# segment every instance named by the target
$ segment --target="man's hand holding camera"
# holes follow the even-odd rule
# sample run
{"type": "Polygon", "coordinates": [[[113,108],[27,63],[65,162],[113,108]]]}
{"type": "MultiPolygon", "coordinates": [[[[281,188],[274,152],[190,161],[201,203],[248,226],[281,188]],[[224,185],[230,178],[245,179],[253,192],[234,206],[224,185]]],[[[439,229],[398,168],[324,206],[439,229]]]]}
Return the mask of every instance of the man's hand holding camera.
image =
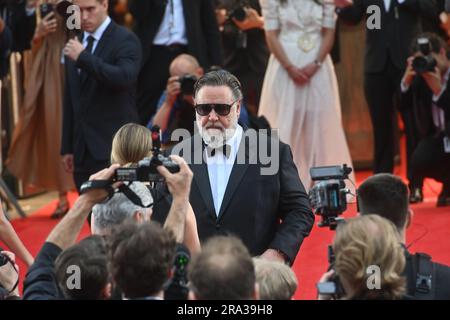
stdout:
{"type": "Polygon", "coordinates": [[[257,28],[262,29],[264,24],[264,22],[263,17],[259,15],[259,13],[253,8],[247,7],[242,9],[246,12],[246,16],[244,20],[240,21],[236,18],[232,18],[233,22],[235,23],[237,27],[243,31],[244,31],[257,28]]]}
{"type": "Polygon", "coordinates": [[[19,296],[19,287],[15,285],[18,283],[19,274],[19,268],[15,261],[15,257],[14,253],[7,251],[1,251],[0,255],[4,255],[3,259],[5,259],[8,261],[4,265],[0,266],[0,284],[3,288],[9,292],[9,296],[19,296]]]}
{"type": "Polygon", "coordinates": [[[66,45],[63,51],[65,55],[74,61],[77,61],[82,51],[86,50],[85,49],[82,44],[78,39],[79,38],[74,37],[73,39],[69,40],[69,41],[66,45]]]}
{"type": "Polygon", "coordinates": [[[172,194],[174,201],[178,199],[185,201],[189,201],[190,188],[193,176],[193,174],[191,170],[184,159],[175,155],[170,156],[172,161],[179,165],[180,169],[178,173],[173,174],[168,171],[164,166],[157,167],[158,172],[163,176],[168,187],[170,193],[172,194]]]}
{"type": "Polygon", "coordinates": [[[177,76],[173,76],[168,79],[168,80],[166,88],[167,92],[166,101],[166,107],[172,108],[178,96],[181,92],[181,85],[179,81],[179,77],[177,76]]]}
{"type": "Polygon", "coordinates": [[[427,72],[422,74],[422,76],[430,89],[436,96],[440,95],[442,90],[442,79],[441,74],[438,68],[439,67],[436,67],[433,72],[427,72]]]}

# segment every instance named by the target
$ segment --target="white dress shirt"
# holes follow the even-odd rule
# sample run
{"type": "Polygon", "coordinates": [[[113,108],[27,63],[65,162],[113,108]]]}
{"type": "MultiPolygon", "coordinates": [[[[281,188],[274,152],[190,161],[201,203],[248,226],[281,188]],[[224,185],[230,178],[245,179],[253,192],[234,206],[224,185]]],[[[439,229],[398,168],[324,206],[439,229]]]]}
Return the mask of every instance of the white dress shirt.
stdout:
{"type": "Polygon", "coordinates": [[[221,152],[217,152],[212,156],[209,155],[205,147],[204,154],[206,160],[209,178],[215,211],[218,217],[220,210],[229,179],[237,154],[240,144],[243,132],[242,126],[238,125],[234,134],[226,143],[230,146],[230,154],[228,158],[221,152]]]}
{"type": "Polygon", "coordinates": [[[164,17],[156,35],[153,42],[154,45],[162,45],[166,46],[174,44],[187,44],[186,30],[182,0],[167,0],[167,3],[165,11],[164,17]]]}
{"type": "Polygon", "coordinates": [[[103,34],[111,22],[111,19],[108,15],[107,17],[104,21],[93,33],[85,32],[84,32],[83,36],[83,40],[82,44],[84,48],[86,48],[88,44],[88,37],[91,36],[95,39],[93,44],[92,53],[96,51],[95,50],[103,34]]]}
{"type": "MultiPolygon", "coordinates": [[[[384,0],[384,1],[386,12],[389,12],[390,7],[391,3],[391,0],[384,0]]],[[[399,4],[401,4],[407,0],[397,0],[399,4]]]]}

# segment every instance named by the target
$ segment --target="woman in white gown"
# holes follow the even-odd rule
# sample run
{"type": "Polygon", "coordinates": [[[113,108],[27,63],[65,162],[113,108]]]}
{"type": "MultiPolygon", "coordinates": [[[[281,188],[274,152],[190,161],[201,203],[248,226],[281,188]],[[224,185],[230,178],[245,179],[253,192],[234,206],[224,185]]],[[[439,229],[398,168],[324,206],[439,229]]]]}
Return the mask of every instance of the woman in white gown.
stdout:
{"type": "MultiPolygon", "coordinates": [[[[335,24],[334,3],[322,0],[260,0],[264,18],[267,42],[272,54],[266,71],[258,114],[266,117],[272,128],[279,129],[280,140],[291,146],[295,162],[300,173],[300,177],[306,189],[310,188],[312,183],[309,173],[310,168],[316,166],[341,165],[345,163],[351,166],[351,159],[341,121],[341,108],[335,72],[329,53],[333,45],[335,24]]],[[[354,181],[354,176],[349,177],[354,181]]]]}

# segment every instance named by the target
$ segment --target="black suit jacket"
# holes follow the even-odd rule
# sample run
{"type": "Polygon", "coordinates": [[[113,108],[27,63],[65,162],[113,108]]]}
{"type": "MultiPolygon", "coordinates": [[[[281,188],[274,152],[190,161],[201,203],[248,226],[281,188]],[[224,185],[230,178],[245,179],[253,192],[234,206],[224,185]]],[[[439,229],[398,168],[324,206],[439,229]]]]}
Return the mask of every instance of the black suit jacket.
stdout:
{"type": "Polygon", "coordinates": [[[372,73],[380,72],[384,69],[389,58],[396,67],[402,70],[406,67],[406,62],[413,39],[420,33],[421,29],[420,21],[422,16],[434,19],[438,15],[435,0],[405,0],[403,4],[398,4],[397,0],[392,0],[389,12],[386,12],[383,0],[354,0],[354,4],[338,12],[340,18],[349,23],[358,23],[366,16],[367,8],[373,4],[381,8],[381,29],[377,29],[371,30],[366,28],[365,70],[365,72],[372,73]]]}
{"type": "MultiPolygon", "coordinates": [[[[183,0],[183,9],[186,28],[186,34],[188,42],[188,53],[196,57],[202,67],[208,68],[212,65],[222,65],[223,59],[223,55],[220,40],[220,35],[215,14],[212,5],[212,0],[183,0]]],[[[166,6],[168,2],[167,0],[129,0],[129,9],[135,20],[134,31],[141,41],[143,52],[143,64],[149,58],[154,39],[163,19],[166,6]]]]}
{"type": "Polygon", "coordinates": [[[36,16],[35,14],[28,16],[26,13],[26,0],[20,0],[15,2],[8,5],[0,4],[0,14],[3,14],[5,7],[6,9],[6,17],[5,17],[7,26],[9,27],[12,34],[13,41],[12,46],[12,51],[16,52],[20,52],[31,48],[31,41],[33,37],[36,25],[36,16]]]}
{"type": "Polygon", "coordinates": [[[89,152],[95,160],[108,160],[110,156],[112,139],[116,131],[124,124],[137,121],[136,98],[136,83],[141,61],[141,50],[139,41],[135,35],[131,32],[113,22],[111,22],[102,36],[93,54],[82,51],[76,63],[65,57],[66,79],[64,102],[62,147],[61,154],[74,154],[75,162],[81,158],[85,152],[89,152]],[[77,69],[81,69],[81,75],[77,69]]]}
{"type": "Polygon", "coordinates": [[[261,175],[261,168],[265,167],[259,159],[253,158],[258,154],[256,145],[249,143],[243,136],[237,157],[244,156],[246,164],[234,164],[229,180],[218,217],[216,217],[208,174],[207,165],[203,162],[201,136],[195,136],[182,142],[174,147],[172,153],[182,155],[189,164],[194,174],[190,197],[190,202],[193,208],[197,221],[199,237],[201,241],[216,235],[233,234],[242,239],[252,255],[259,255],[269,248],[280,250],[293,262],[304,238],[308,236],[314,221],[314,216],[311,210],[307,195],[299,177],[289,146],[278,141],[273,141],[279,148],[278,152],[274,158],[279,158],[279,168],[275,175],[261,175]],[[199,157],[200,163],[196,164],[195,157],[199,157]]]}

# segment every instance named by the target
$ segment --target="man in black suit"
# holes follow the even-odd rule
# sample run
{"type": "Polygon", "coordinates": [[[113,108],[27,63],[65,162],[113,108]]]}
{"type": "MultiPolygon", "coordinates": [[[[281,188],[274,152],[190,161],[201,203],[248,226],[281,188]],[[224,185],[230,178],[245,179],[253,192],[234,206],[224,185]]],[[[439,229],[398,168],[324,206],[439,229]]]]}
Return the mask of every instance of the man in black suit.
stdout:
{"type": "Polygon", "coordinates": [[[238,77],[242,84],[244,91],[244,100],[247,107],[253,114],[257,114],[262,87],[268,60],[270,54],[266,44],[265,35],[263,28],[264,21],[261,15],[261,8],[258,0],[217,0],[216,11],[221,28],[222,40],[225,54],[224,67],[225,69],[238,77]]]}
{"type": "Polygon", "coordinates": [[[172,60],[181,53],[187,53],[195,57],[206,71],[212,66],[222,64],[222,55],[219,31],[211,0],[129,0],[129,8],[135,20],[134,31],[141,41],[143,52],[143,61],[138,84],[138,111],[141,124],[146,125],[154,114],[158,100],[166,86],[166,82],[169,77],[169,66],[172,60]]]}
{"type": "Polygon", "coordinates": [[[408,65],[402,80],[401,87],[403,95],[402,103],[416,115],[415,124],[419,133],[419,142],[412,155],[411,162],[412,176],[421,181],[428,176],[444,184],[438,197],[437,206],[450,206],[450,62],[447,56],[448,51],[446,43],[437,35],[427,33],[421,35],[414,41],[413,50],[413,56],[408,59],[408,65]],[[432,65],[428,68],[417,68],[418,62],[424,55],[428,56],[430,62],[433,61],[437,65],[432,65]]]}
{"type": "Polygon", "coordinates": [[[432,261],[430,256],[422,253],[410,254],[407,249],[406,234],[407,228],[411,225],[413,217],[413,213],[408,204],[408,188],[399,177],[389,174],[377,174],[364,181],[358,189],[358,202],[361,215],[377,214],[389,220],[396,226],[399,233],[402,244],[405,248],[406,266],[403,274],[406,278],[407,282],[407,290],[406,294],[410,299],[446,300],[450,299],[450,267],[432,261]]]}
{"type": "MultiPolygon", "coordinates": [[[[340,18],[346,22],[358,23],[366,16],[368,8],[376,6],[381,14],[380,29],[373,28],[368,23],[366,33],[366,42],[364,76],[364,87],[366,99],[368,103],[374,132],[374,162],[373,169],[374,173],[385,172],[393,173],[394,157],[395,99],[399,93],[399,84],[406,65],[406,60],[408,56],[408,49],[415,36],[419,33],[421,17],[428,17],[432,19],[437,17],[437,12],[435,0],[354,0],[352,5],[337,9],[340,18]]],[[[401,109],[407,140],[407,156],[409,160],[417,142],[411,137],[413,128],[410,115],[401,109]]],[[[336,0],[337,7],[341,6],[345,3],[350,4],[350,0],[336,0]]],[[[408,178],[411,178],[410,168],[408,168],[408,178]]]]}
{"type": "Polygon", "coordinates": [[[116,131],[124,124],[137,121],[137,114],[135,104],[135,89],[141,58],[141,50],[139,41],[135,35],[112,21],[107,14],[108,6],[108,0],[75,0],[74,4],[79,6],[81,14],[81,28],[84,32],[82,43],[76,38],[70,40],[64,48],[66,72],[66,86],[64,98],[63,128],[62,147],[61,152],[66,170],[73,172],[75,183],[78,190],[83,182],[87,181],[90,175],[100,169],[108,166],[110,157],[112,138],[116,131]]]}
{"type": "Polygon", "coordinates": [[[195,89],[196,124],[199,132],[174,147],[172,154],[181,154],[189,164],[194,174],[194,182],[191,187],[190,202],[196,215],[199,235],[201,241],[216,235],[233,234],[239,237],[248,248],[252,255],[261,255],[266,258],[293,263],[302,242],[309,233],[313,225],[314,219],[305,190],[300,180],[289,146],[272,137],[242,128],[238,123],[242,97],[241,87],[237,78],[224,70],[208,72],[196,82],[195,89]]]}

